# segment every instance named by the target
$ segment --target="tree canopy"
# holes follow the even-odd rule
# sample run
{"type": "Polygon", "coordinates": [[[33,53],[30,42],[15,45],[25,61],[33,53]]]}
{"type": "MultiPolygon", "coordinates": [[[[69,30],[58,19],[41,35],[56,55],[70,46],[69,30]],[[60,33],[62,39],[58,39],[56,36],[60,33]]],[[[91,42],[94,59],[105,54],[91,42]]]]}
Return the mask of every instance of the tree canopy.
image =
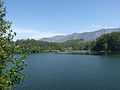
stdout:
{"type": "Polygon", "coordinates": [[[16,34],[16,33],[12,31],[11,26],[11,22],[9,22],[6,18],[6,9],[4,5],[4,1],[2,0],[0,0],[0,90],[13,90],[13,88],[14,88],[16,84],[20,83],[20,82],[23,78],[22,69],[23,71],[24,64],[24,60],[23,62],[24,57],[25,56],[21,54],[17,55],[15,54],[16,50],[20,49],[18,47],[18,45],[17,47],[13,41],[13,39],[16,34]]]}
{"type": "Polygon", "coordinates": [[[90,50],[94,52],[102,52],[109,53],[116,52],[120,52],[120,32],[111,32],[113,33],[108,33],[103,35],[99,37],[94,41],[86,41],[78,39],[74,40],[70,40],[60,43],[50,42],[46,42],[38,40],[31,39],[23,40],[18,40],[16,41],[16,45],[18,45],[24,50],[26,50],[26,52],[35,53],[37,53],[47,51],[52,51],[57,50],[61,51],[70,50],[90,50]]]}
{"type": "Polygon", "coordinates": [[[107,53],[114,52],[120,52],[120,32],[113,32],[111,33],[105,34],[100,37],[96,40],[96,44],[93,46],[93,50],[100,51],[109,52],[107,53]]]}

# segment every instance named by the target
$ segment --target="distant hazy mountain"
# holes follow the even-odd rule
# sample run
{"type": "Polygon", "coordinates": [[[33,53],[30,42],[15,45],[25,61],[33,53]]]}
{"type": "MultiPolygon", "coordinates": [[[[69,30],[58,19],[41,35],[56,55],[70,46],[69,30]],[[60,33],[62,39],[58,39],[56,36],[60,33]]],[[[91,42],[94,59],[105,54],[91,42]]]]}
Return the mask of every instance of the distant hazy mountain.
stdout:
{"type": "Polygon", "coordinates": [[[60,35],[62,36],[56,36],[48,38],[44,38],[40,39],[43,41],[54,42],[63,42],[69,40],[81,39],[86,40],[94,40],[98,37],[105,33],[116,32],[120,32],[120,28],[112,28],[108,29],[101,29],[97,31],[89,32],[79,33],[75,33],[68,35],[64,36],[60,35]]]}

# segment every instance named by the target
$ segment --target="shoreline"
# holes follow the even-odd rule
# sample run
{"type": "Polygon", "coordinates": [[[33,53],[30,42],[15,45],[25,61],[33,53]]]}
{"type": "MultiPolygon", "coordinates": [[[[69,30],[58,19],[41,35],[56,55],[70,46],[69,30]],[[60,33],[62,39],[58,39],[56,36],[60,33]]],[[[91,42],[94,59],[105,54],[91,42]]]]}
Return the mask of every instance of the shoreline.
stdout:
{"type": "Polygon", "coordinates": [[[107,53],[103,51],[97,52],[97,51],[83,50],[80,51],[78,50],[65,51],[61,51],[55,50],[57,51],[53,50],[55,51],[49,51],[35,52],[34,53],[30,52],[29,54],[33,54],[37,53],[35,54],[44,53],[49,53],[62,54],[74,54],[87,55],[120,55],[120,52],[109,52],[107,53]]]}

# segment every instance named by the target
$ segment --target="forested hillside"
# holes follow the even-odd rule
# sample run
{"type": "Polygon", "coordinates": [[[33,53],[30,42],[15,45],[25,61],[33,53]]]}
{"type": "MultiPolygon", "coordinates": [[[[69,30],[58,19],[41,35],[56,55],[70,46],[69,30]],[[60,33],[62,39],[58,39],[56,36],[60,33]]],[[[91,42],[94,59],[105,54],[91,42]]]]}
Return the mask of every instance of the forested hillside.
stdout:
{"type": "Polygon", "coordinates": [[[22,50],[26,50],[28,52],[32,53],[47,52],[61,52],[73,50],[75,51],[76,50],[87,50],[99,52],[116,52],[120,51],[120,32],[111,32],[113,33],[109,33],[102,35],[95,40],[91,41],[86,41],[81,39],[71,40],[66,41],[61,43],[49,42],[42,41],[38,40],[30,39],[24,40],[20,40],[16,41],[16,45],[19,45],[20,46],[22,50]]]}

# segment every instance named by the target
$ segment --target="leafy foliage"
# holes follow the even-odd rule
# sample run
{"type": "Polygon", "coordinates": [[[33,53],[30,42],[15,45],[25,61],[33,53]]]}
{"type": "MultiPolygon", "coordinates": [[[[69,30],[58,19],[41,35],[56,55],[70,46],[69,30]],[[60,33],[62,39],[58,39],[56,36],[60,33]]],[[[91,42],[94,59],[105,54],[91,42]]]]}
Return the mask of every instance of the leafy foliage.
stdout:
{"type": "Polygon", "coordinates": [[[120,32],[113,32],[111,33],[105,34],[100,37],[96,40],[96,44],[93,46],[93,50],[99,51],[110,52],[108,53],[113,52],[120,52],[120,32]]]}
{"type": "Polygon", "coordinates": [[[61,43],[49,42],[39,41],[41,40],[26,39],[28,40],[18,40],[16,41],[16,45],[19,45],[21,49],[27,51],[25,52],[35,53],[44,52],[57,51],[55,50],[59,51],[72,50],[90,50],[91,48],[91,41],[87,41],[76,39],[78,40],[69,40],[65,42],[61,43]]]}
{"type": "MultiPolygon", "coordinates": [[[[54,50],[62,50],[62,45],[58,43],[51,43],[37,40],[32,39],[28,39],[26,40],[18,40],[16,41],[16,45],[19,45],[22,51],[24,51],[30,53],[36,53],[49,51],[54,50]]],[[[18,51],[18,53],[19,53],[19,52],[18,51]]]]}
{"type": "Polygon", "coordinates": [[[10,22],[6,20],[5,15],[6,17],[6,10],[4,6],[3,0],[0,0],[0,90],[10,90],[14,88],[17,83],[18,85],[23,78],[23,76],[22,71],[24,67],[24,55],[18,54],[20,55],[17,55],[15,54],[16,50],[20,49],[18,47],[18,45],[17,47],[13,41],[13,39],[16,34],[16,33],[11,30],[11,24],[10,22]]]}
{"type": "Polygon", "coordinates": [[[53,51],[57,50],[58,51],[73,50],[90,50],[94,52],[104,52],[108,53],[115,52],[120,52],[120,32],[111,32],[113,33],[108,33],[103,35],[96,39],[96,41],[86,41],[78,39],[74,40],[69,40],[62,43],[45,42],[43,41],[30,39],[24,40],[20,40],[16,41],[16,45],[18,45],[23,49],[21,50],[26,50],[26,52],[34,53],[45,52],[53,51]]]}

